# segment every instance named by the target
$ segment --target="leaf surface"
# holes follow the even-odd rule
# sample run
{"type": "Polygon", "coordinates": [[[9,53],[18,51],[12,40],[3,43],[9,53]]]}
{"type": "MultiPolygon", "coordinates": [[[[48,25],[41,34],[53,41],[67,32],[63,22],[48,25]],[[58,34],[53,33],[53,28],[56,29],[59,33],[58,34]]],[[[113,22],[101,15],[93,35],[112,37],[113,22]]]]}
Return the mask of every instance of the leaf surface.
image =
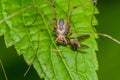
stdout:
{"type": "MultiPolygon", "coordinates": [[[[54,25],[53,23],[54,13],[53,9],[51,5],[51,0],[45,1],[47,0],[35,0],[37,1],[31,0],[4,0],[0,0],[0,36],[4,35],[6,46],[9,47],[14,45],[16,50],[19,55],[23,55],[24,58],[27,63],[27,64],[31,64],[33,61],[33,65],[36,70],[41,78],[45,78],[45,80],[97,80],[97,76],[95,71],[98,69],[98,64],[97,62],[95,50],[97,50],[97,44],[95,40],[96,37],[97,39],[97,36],[93,30],[93,28],[91,24],[91,17],[93,13],[94,6],[90,0],[71,0],[70,7],[71,11],[73,7],[77,5],[84,4],[73,11],[73,13],[71,17],[70,26],[72,28],[68,31],[74,33],[70,36],[73,37],[77,37],[85,34],[86,33],[92,33],[89,38],[79,43],[89,46],[89,48],[85,49],[86,53],[82,53],[77,51],[73,51],[70,47],[68,44],[68,46],[56,45],[55,39],[56,37],[54,31],[53,32],[54,25]],[[91,4],[86,4],[89,2],[91,4]]],[[[67,19],[68,13],[68,1],[66,0],[55,0],[55,4],[57,13],[57,19],[67,19]]],[[[94,24],[98,24],[94,17],[93,23],[94,21],[94,24]]]]}

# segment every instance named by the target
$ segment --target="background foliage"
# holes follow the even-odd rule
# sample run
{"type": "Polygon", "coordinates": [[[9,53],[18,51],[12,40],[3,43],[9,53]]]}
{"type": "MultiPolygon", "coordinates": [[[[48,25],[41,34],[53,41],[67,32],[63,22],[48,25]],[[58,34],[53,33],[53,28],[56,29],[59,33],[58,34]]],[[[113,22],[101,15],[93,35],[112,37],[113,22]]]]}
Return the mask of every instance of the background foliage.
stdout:
{"type": "MultiPolygon", "coordinates": [[[[98,57],[100,70],[98,72],[99,80],[118,80],[120,79],[119,75],[120,73],[119,66],[120,68],[119,57],[120,53],[119,48],[120,46],[117,44],[105,38],[103,38],[98,40],[99,44],[99,46],[98,57]]],[[[97,27],[98,32],[108,33],[113,36],[117,38],[118,39],[120,39],[119,36],[119,29],[120,23],[119,25],[120,17],[119,19],[120,15],[119,17],[120,12],[118,12],[119,10],[119,0],[117,1],[99,0],[98,8],[100,12],[100,13],[97,17],[99,24],[97,27]],[[112,5],[114,6],[111,6],[112,5]]],[[[15,52],[14,48],[12,48],[6,49],[5,45],[4,44],[3,37],[1,37],[0,51],[3,51],[1,52],[6,54],[0,54],[0,58],[1,56],[8,76],[10,80],[29,80],[27,79],[35,80],[39,80],[39,78],[35,72],[34,69],[31,69],[29,73],[26,77],[23,77],[23,74],[27,67],[27,66],[22,58],[23,57],[18,56],[15,52]],[[4,60],[7,58],[9,60],[4,60]],[[10,73],[12,72],[13,74],[10,73]]],[[[3,78],[3,73],[1,73],[1,68],[0,71],[0,78],[4,79],[3,78]]]]}

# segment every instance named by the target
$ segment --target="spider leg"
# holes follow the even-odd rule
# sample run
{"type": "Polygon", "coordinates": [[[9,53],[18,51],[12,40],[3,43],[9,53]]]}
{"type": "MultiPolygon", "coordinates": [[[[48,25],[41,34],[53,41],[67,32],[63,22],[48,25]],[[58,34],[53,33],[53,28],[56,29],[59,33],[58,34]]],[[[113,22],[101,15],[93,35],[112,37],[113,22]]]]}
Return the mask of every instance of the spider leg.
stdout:
{"type": "Polygon", "coordinates": [[[52,6],[54,13],[54,18],[53,18],[55,26],[57,26],[57,20],[56,16],[57,16],[56,12],[56,8],[54,0],[52,0],[51,4],[48,0],[44,0],[51,6],[52,6]]]}
{"type": "MultiPolygon", "coordinates": [[[[89,2],[77,5],[72,8],[72,10],[70,10],[70,0],[68,0],[68,18],[67,21],[69,26],[70,24],[70,20],[73,12],[76,8],[90,4],[92,3],[90,2],[89,2]]],[[[77,37],[78,41],[81,40],[82,40],[83,36],[81,39],[81,37],[77,37]]],[[[68,37],[72,35],[72,32],[71,32],[67,35],[68,37]]],[[[87,34],[86,38],[88,36],[87,34]]]]}
{"type": "Polygon", "coordinates": [[[96,7],[97,3],[97,0],[92,0],[94,6],[96,7]]]}
{"type": "Polygon", "coordinates": [[[73,12],[76,8],[90,4],[92,3],[90,2],[89,2],[77,5],[73,7],[71,11],[70,10],[70,0],[68,0],[68,24],[70,21],[70,19],[73,12]]]}
{"type": "Polygon", "coordinates": [[[36,15],[34,19],[31,23],[32,24],[26,25],[24,25],[28,27],[33,26],[38,19],[39,14],[38,16],[39,13],[38,10],[39,12],[38,7],[37,3],[36,5],[36,0],[33,1],[33,6],[36,10],[34,11],[36,11],[36,15]]]}
{"type": "MultiPolygon", "coordinates": [[[[26,76],[32,66],[32,65],[36,59],[37,57],[39,47],[40,41],[40,33],[44,31],[48,26],[49,25],[53,23],[53,21],[50,21],[46,15],[45,16],[44,12],[42,12],[34,0],[34,4],[37,9],[36,10],[40,11],[40,14],[41,12],[44,16],[49,22],[46,24],[45,23],[45,27],[44,27],[38,31],[38,46],[35,50],[35,55],[33,59],[29,65],[29,66],[26,71],[25,70],[24,76],[26,76]]],[[[35,23],[34,22],[33,20],[33,24],[29,25],[31,26],[35,23]]],[[[35,20],[37,20],[38,14],[36,18],[35,20]]],[[[38,11],[38,13],[39,13],[39,12],[38,11]]]]}
{"type": "Polygon", "coordinates": [[[0,62],[4,75],[6,80],[8,80],[7,74],[6,73],[2,62],[0,58],[0,62]]]}
{"type": "MultiPolygon", "coordinates": [[[[120,44],[120,41],[119,41],[111,36],[107,34],[99,33],[96,32],[96,34],[100,35],[98,36],[103,36],[110,39],[115,42],[119,44],[120,44]]],[[[92,0],[94,6],[93,13],[91,19],[91,25],[93,25],[93,23],[92,23],[95,12],[95,8],[97,5],[97,0],[92,0]]]]}
{"type": "Polygon", "coordinates": [[[120,44],[120,41],[107,34],[99,33],[95,33],[99,35],[99,36],[103,36],[110,39],[118,44],[120,44]]]}
{"type": "Polygon", "coordinates": [[[36,16],[34,20],[30,25],[32,26],[37,20],[39,15],[37,14],[39,13],[38,10],[39,12],[37,4],[35,3],[37,3],[36,0],[34,0],[33,5],[34,3],[34,7],[36,10],[36,16]]]}
{"type": "MultiPolygon", "coordinates": [[[[86,32],[86,33],[85,32],[81,32],[82,34],[85,33],[87,39],[87,34],[89,38],[89,34],[97,34],[98,36],[102,36],[107,38],[117,43],[117,44],[120,44],[120,41],[115,38],[107,34],[104,33],[99,33],[99,32],[86,32]]],[[[81,42],[81,39],[78,37],[78,39],[80,39],[81,42]]],[[[83,35],[83,37],[85,36],[83,35]]],[[[83,39],[82,40],[83,40],[83,39]]]]}
{"type": "Polygon", "coordinates": [[[54,22],[55,26],[57,26],[57,22],[56,15],[56,7],[54,1],[55,0],[52,1],[52,5],[54,12],[54,22]]]}
{"type": "Polygon", "coordinates": [[[71,32],[70,31],[67,35],[67,37],[69,37],[74,33],[71,32]]]}
{"type": "Polygon", "coordinates": [[[95,12],[95,11],[97,4],[97,0],[92,0],[93,6],[94,6],[93,11],[91,18],[91,25],[93,25],[93,20],[95,12]]]}
{"type": "MultiPolygon", "coordinates": [[[[35,56],[32,61],[29,65],[29,66],[26,71],[25,70],[24,76],[26,76],[32,66],[32,65],[34,62],[37,56],[39,47],[38,47],[37,48],[35,51],[35,56]]],[[[38,12],[39,14],[38,9],[39,9],[37,4],[36,1],[37,0],[34,0],[34,6],[36,9],[36,16],[33,22],[29,25],[27,26],[32,26],[36,21],[38,18],[38,12]]],[[[40,33],[38,33],[38,46],[39,46],[39,41],[40,43],[39,39],[40,41],[39,37],[40,39],[40,33]]]]}
{"type": "Polygon", "coordinates": [[[32,61],[29,65],[29,66],[26,71],[25,70],[24,76],[26,76],[33,64],[37,57],[39,47],[40,41],[40,33],[44,31],[48,26],[49,24],[50,26],[51,22],[47,22],[49,23],[44,26],[46,27],[44,27],[38,31],[38,47],[36,48],[34,57],[32,61]]]}
{"type": "Polygon", "coordinates": [[[68,0],[68,16],[67,20],[68,26],[70,23],[70,15],[69,17],[70,13],[70,0],[68,0]]]}
{"type": "MultiPolygon", "coordinates": [[[[38,36],[38,46],[36,50],[34,58],[30,64],[29,65],[28,69],[25,71],[24,76],[26,76],[26,75],[29,71],[34,61],[36,60],[38,52],[40,41],[39,42],[40,38],[40,33],[46,29],[47,29],[50,24],[53,24],[53,20],[49,20],[47,16],[46,16],[42,10],[41,11],[39,7],[36,8],[39,9],[37,10],[41,12],[40,13],[44,15],[44,16],[49,22],[46,24],[44,25],[46,26],[41,29],[40,30],[38,36]]],[[[54,18],[54,22],[57,26],[56,13],[56,8],[52,8],[54,9],[54,16],[55,14],[54,18]]],[[[50,4],[54,6],[54,3],[52,3],[50,4]]],[[[48,0],[45,1],[49,3],[48,0]]],[[[58,51],[59,53],[59,50],[55,50],[58,51]]],[[[37,3],[36,5],[37,7],[37,3]]],[[[54,49],[53,51],[55,51],[54,49]]]]}

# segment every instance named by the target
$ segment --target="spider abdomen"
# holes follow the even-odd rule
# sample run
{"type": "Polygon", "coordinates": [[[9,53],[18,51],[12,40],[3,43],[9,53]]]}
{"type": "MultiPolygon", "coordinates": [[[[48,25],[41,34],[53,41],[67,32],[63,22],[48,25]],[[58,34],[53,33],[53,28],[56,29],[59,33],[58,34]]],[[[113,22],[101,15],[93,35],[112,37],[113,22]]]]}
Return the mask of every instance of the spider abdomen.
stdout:
{"type": "Polygon", "coordinates": [[[69,26],[68,26],[66,21],[63,19],[61,19],[57,21],[57,24],[55,28],[55,33],[57,37],[56,40],[56,42],[60,43],[64,43],[67,44],[66,36],[68,32],[69,28],[69,26]]]}
{"type": "Polygon", "coordinates": [[[63,19],[61,19],[57,21],[57,26],[55,27],[55,31],[57,36],[62,35],[64,35],[64,37],[67,33],[69,29],[69,25],[68,27],[67,22],[63,19]]]}

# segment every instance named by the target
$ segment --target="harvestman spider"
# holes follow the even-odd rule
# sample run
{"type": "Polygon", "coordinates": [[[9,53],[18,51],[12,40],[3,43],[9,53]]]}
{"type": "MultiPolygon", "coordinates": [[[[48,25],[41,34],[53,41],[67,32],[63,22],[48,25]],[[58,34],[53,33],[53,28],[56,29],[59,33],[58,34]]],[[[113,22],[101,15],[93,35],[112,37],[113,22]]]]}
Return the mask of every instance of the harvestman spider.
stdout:
{"type": "Polygon", "coordinates": [[[52,3],[49,3],[49,1],[47,0],[45,1],[48,2],[52,7],[54,12],[54,24],[55,28],[54,26],[54,31],[57,37],[55,41],[56,41],[56,43],[64,45],[70,45],[73,50],[77,50],[77,49],[82,47],[87,48],[88,48],[88,46],[81,44],[79,44],[79,41],[83,40],[91,36],[89,35],[84,35],[79,37],[73,38],[72,39],[68,37],[73,33],[69,33],[70,23],[71,16],[73,12],[73,10],[77,8],[78,7],[82,6],[83,5],[89,4],[91,2],[84,4],[78,5],[73,7],[71,11],[70,10],[70,0],[68,0],[68,15],[66,20],[61,18],[62,19],[57,20],[56,15],[57,17],[56,11],[56,7],[53,0],[52,3]]]}
{"type": "MultiPolygon", "coordinates": [[[[90,35],[85,35],[73,38],[69,38],[69,36],[73,33],[69,33],[70,23],[70,19],[72,14],[74,10],[75,9],[81,6],[88,4],[90,4],[90,2],[84,4],[78,5],[73,7],[71,11],[70,10],[70,0],[68,0],[68,15],[66,21],[65,19],[61,19],[57,20],[56,15],[57,17],[56,11],[56,7],[54,3],[54,0],[52,0],[52,3],[51,3],[47,0],[45,0],[46,2],[52,6],[54,13],[54,18],[53,20],[54,24],[55,28],[54,26],[54,30],[56,37],[55,41],[57,44],[64,45],[68,45],[70,46],[72,50],[76,50],[76,51],[81,48],[88,48],[88,47],[87,45],[79,44],[79,41],[86,39],[90,37],[90,35]]],[[[114,38],[109,35],[100,33],[95,33],[101,36],[107,37],[108,38],[119,44],[120,44],[120,42],[114,38]]],[[[91,19],[91,24],[92,26],[92,22],[95,11],[95,8],[97,4],[97,0],[93,0],[93,7],[94,5],[93,13],[91,19]]],[[[35,59],[33,59],[33,60],[29,66],[29,67],[25,73],[24,76],[27,74],[35,59]]],[[[44,30],[39,30],[42,31],[44,30]]],[[[46,27],[48,27],[47,25],[46,27]]],[[[89,32],[88,34],[90,34],[89,32]]],[[[36,52],[37,54],[37,51],[36,52]]]]}

